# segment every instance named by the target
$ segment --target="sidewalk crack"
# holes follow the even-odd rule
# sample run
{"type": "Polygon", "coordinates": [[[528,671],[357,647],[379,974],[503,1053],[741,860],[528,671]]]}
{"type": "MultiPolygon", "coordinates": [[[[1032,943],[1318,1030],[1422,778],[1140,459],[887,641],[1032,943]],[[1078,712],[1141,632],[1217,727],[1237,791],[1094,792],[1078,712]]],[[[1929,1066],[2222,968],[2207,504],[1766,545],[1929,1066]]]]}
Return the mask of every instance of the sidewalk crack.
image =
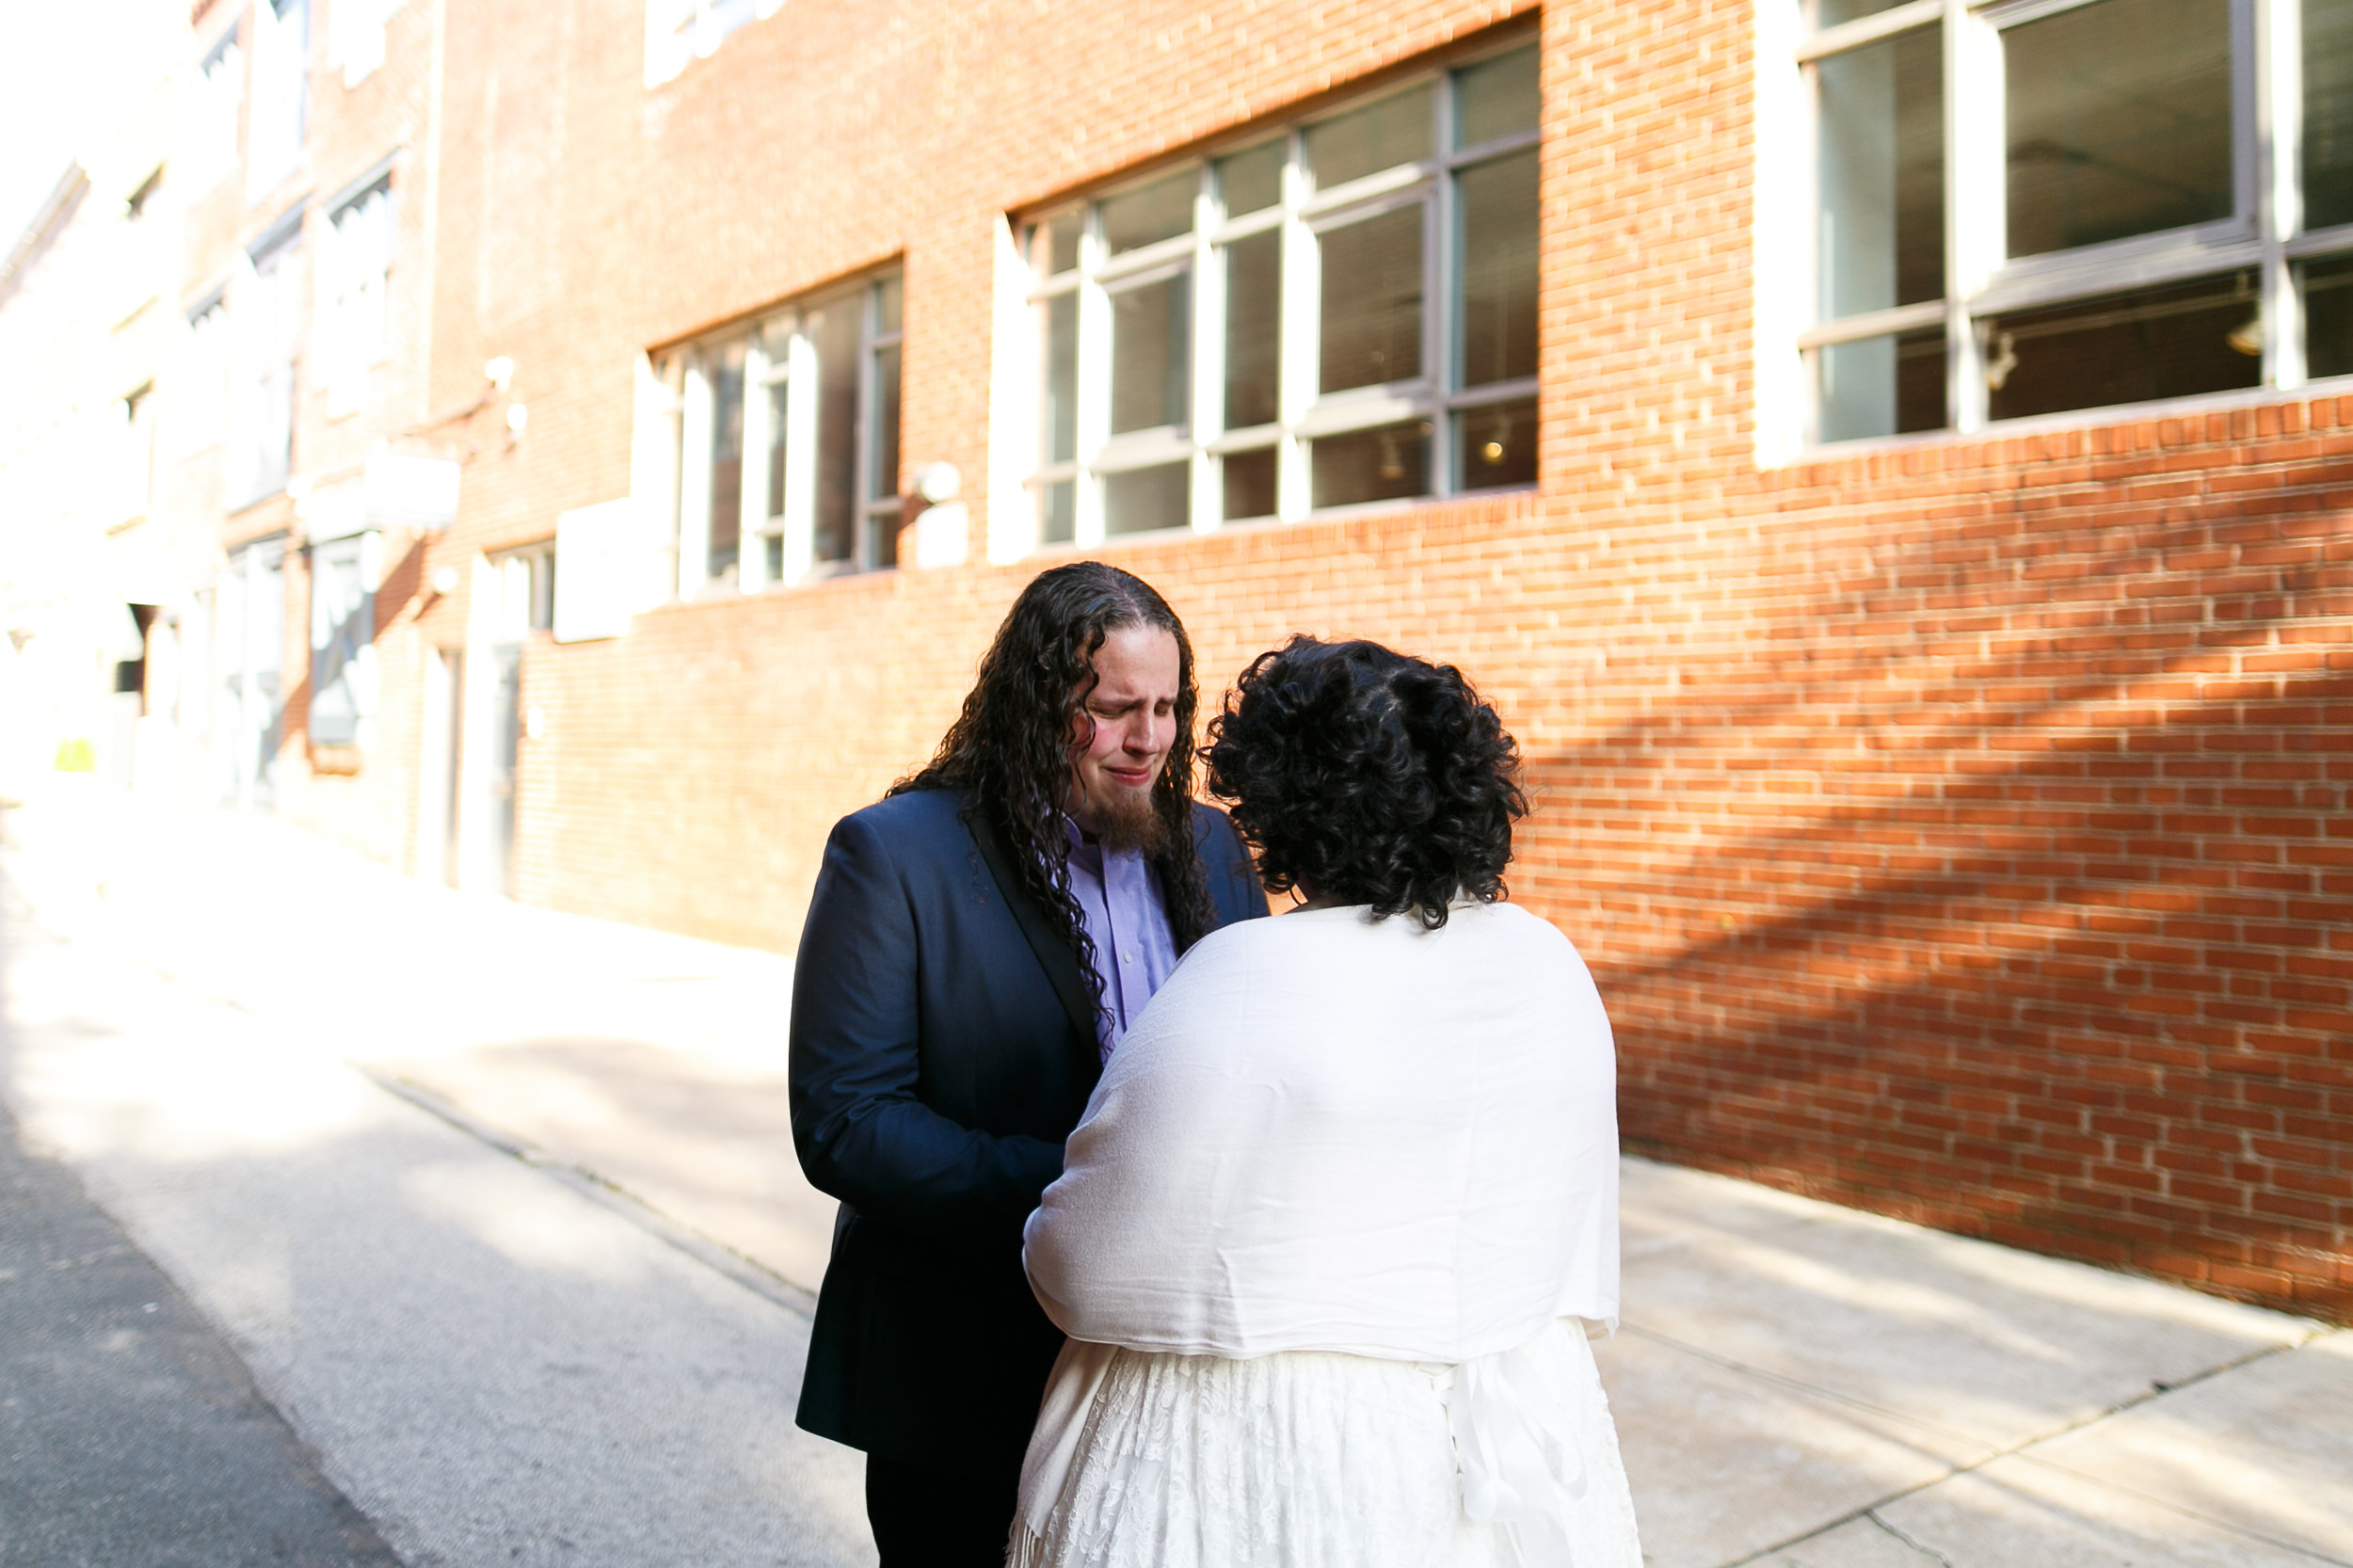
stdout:
{"type": "Polygon", "coordinates": [[[1956,1568],[1954,1562],[1944,1554],[1915,1539],[1884,1518],[1874,1509],[1865,1512],[1864,1516],[1879,1528],[1913,1552],[1932,1560],[1943,1568],[1956,1568]]]}

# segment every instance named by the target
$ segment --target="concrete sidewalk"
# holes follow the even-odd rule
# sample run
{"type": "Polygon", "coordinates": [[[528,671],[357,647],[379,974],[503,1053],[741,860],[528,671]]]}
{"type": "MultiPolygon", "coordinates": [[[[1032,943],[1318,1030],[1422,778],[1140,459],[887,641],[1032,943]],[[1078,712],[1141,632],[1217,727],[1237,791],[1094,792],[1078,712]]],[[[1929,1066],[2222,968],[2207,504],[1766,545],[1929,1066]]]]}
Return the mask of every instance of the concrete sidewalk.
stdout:
{"type": "MultiPolygon", "coordinates": [[[[2353,1564],[2353,1335],[2166,1286],[1973,1242],[1696,1173],[1630,1160],[1625,1168],[1625,1331],[1601,1350],[1651,1562],[1669,1568],[1769,1563],[1801,1568],[2143,1568],[2353,1564]]],[[[819,1279],[833,1206],[800,1180],[786,1127],[783,1031],[792,966],[779,957],[427,888],[265,819],[152,810],[65,792],[5,814],[6,870],[47,930],[261,1017],[553,1179],[608,1184],[610,1207],[692,1258],[792,1307],[819,1279]]],[[[47,1086],[19,1080],[5,1090],[37,1113],[47,1086]]]]}

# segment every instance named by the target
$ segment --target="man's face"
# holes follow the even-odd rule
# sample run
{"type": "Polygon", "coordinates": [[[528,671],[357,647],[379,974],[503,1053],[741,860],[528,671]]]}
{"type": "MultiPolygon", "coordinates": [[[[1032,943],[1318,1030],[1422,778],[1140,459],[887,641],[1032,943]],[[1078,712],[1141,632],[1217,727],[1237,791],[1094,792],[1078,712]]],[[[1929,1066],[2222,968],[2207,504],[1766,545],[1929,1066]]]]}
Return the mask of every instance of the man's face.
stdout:
{"type": "Polygon", "coordinates": [[[1110,632],[1092,661],[1097,680],[1074,726],[1071,814],[1082,829],[1115,843],[1148,843],[1152,830],[1151,790],[1166,762],[1175,738],[1175,713],[1181,684],[1177,642],[1170,632],[1158,627],[1132,626],[1110,632]]]}

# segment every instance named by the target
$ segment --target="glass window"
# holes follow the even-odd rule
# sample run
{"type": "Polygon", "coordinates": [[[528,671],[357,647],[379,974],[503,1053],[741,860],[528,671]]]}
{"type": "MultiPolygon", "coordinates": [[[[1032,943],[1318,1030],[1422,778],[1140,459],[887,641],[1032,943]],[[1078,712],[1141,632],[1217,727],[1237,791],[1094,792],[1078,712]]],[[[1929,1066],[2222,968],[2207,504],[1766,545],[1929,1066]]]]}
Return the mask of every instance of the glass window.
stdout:
{"type": "Polygon", "coordinates": [[[1460,410],[1453,417],[1456,488],[1465,491],[1533,484],[1536,479],[1536,399],[1529,396],[1460,410]]]}
{"type": "Polygon", "coordinates": [[[1825,320],[1937,298],[1944,295],[1944,117],[1941,41],[1935,29],[1923,29],[1827,58],[1816,72],[1819,141],[1817,236],[1819,316],[1825,320]]]}
{"type": "Polygon", "coordinates": [[[1817,368],[1820,440],[1838,440],[1933,430],[1945,424],[1945,346],[1944,328],[1940,327],[1832,344],[1817,350],[1817,368]]]}
{"type": "Polygon", "coordinates": [[[1540,113],[1539,55],[1535,49],[1518,51],[1465,68],[1456,73],[1456,144],[1458,148],[1477,146],[1514,133],[1534,131],[1540,113]]]}
{"type": "Polygon", "coordinates": [[[296,296],[298,245],[290,238],[253,261],[251,271],[230,299],[236,336],[236,386],[231,412],[233,425],[232,487],[238,504],[248,503],[282,489],[290,473],[294,428],[295,362],[302,333],[296,296]]]}
{"type": "Polygon", "coordinates": [[[1419,420],[1316,440],[1310,449],[1314,504],[1319,509],[1418,496],[1427,490],[1430,423],[1419,420]]]}
{"type": "Polygon", "coordinates": [[[1399,165],[1429,159],[1432,152],[1432,87],[1422,86],[1308,127],[1305,136],[1309,167],[1320,188],[1329,189],[1399,165]]]}
{"type": "Polygon", "coordinates": [[[714,584],[752,588],[823,574],[895,566],[898,541],[903,296],[900,278],[893,274],[781,311],[756,327],[706,341],[658,369],[666,385],[679,358],[685,361],[686,387],[662,419],[680,421],[679,531],[682,595],[714,584]]]}
{"type": "Polygon", "coordinates": [[[2297,270],[2303,294],[2308,373],[2315,377],[2353,374],[2353,257],[2338,257],[2302,264],[2297,270]]]}
{"type": "Polygon", "coordinates": [[[1227,428],[1243,428],[1273,423],[1278,416],[1281,277],[1281,233],[1271,229],[1225,246],[1225,302],[1224,421],[1227,428]]]}
{"type": "Polygon", "coordinates": [[[356,536],[317,544],[310,549],[311,635],[312,664],[307,731],[313,745],[351,745],[360,742],[360,723],[370,706],[370,659],[364,652],[374,641],[374,599],[364,574],[363,538],[356,536]]]}
{"type": "Polygon", "coordinates": [[[1193,200],[1198,183],[1198,174],[1190,169],[1106,200],[1099,206],[1103,240],[1108,252],[1112,255],[1153,245],[1190,232],[1193,225],[1193,200]]]}
{"type": "Polygon", "coordinates": [[[1091,545],[1114,535],[1263,518],[1294,519],[1321,508],[1534,484],[1539,265],[1539,55],[1526,42],[1454,63],[1307,123],[1259,128],[1245,144],[1030,225],[1028,245],[1038,340],[1037,463],[1030,477],[1039,542],[1091,545]]]}
{"type": "Polygon", "coordinates": [[[1457,274],[1461,287],[1458,384],[1467,388],[1536,376],[1539,260],[1537,153],[1530,148],[1465,170],[1459,178],[1457,274]]]}
{"type": "Polygon", "coordinates": [[[2099,0],[2003,31],[2007,119],[2007,180],[2009,255],[2032,255],[2227,217],[2233,213],[2230,0],[2099,0]]]}
{"type": "Polygon", "coordinates": [[[1114,535],[1179,528],[1188,524],[1190,505],[1190,463],[1182,462],[1112,473],[1105,477],[1105,532],[1114,535]]]}
{"type": "MultiPolygon", "coordinates": [[[[2349,373],[2336,293],[2342,243],[2325,231],[2353,222],[2353,0],[2306,0],[2283,14],[2273,0],[2091,0],[2027,7],[1945,0],[1911,8],[1898,31],[1824,51],[1818,35],[1793,64],[1808,80],[1817,184],[1806,318],[1790,366],[1803,371],[1813,440],[1854,440],[2241,390],[2349,373]],[[2257,204],[2237,172],[2261,166],[2257,106],[2244,95],[2266,75],[2242,52],[2259,38],[2300,54],[2298,92],[2276,95],[2280,135],[2301,151],[2283,174],[2292,200],[2257,204]],[[1947,181],[1946,168],[1995,169],[2000,179],[1947,181]],[[2301,311],[2271,294],[2299,289],[2301,311]],[[2293,267],[2265,267],[2283,248],[2293,267]],[[1947,35],[1976,41],[1947,52],[1947,35]]],[[[1817,30],[1887,11],[1885,5],[1810,0],[1817,30]]]]}
{"type": "Polygon", "coordinates": [[[1111,432],[1115,435],[1136,430],[1185,424],[1190,348],[1189,274],[1182,273],[1123,288],[1112,294],[1111,389],[1111,432]]]}
{"type": "Polygon", "coordinates": [[[1983,326],[1989,346],[1986,376],[1995,419],[2253,387],[2260,383],[2260,340],[2241,335],[2257,309],[2250,278],[2241,275],[2123,293],[1992,317],[1983,326]]]}
{"type": "Polygon", "coordinates": [[[1273,447],[1228,454],[1222,458],[1223,517],[1228,520],[1273,517],[1277,509],[1277,453],[1273,447]]]}
{"type": "Polygon", "coordinates": [[[2353,221],[2353,0],[2302,0],[2302,130],[2300,144],[2305,230],[2317,230],[2353,221]]]}
{"type": "Polygon", "coordinates": [[[1227,216],[1241,216],[1276,205],[1282,200],[1282,173],[1287,161],[1286,144],[1276,140],[1219,159],[1216,163],[1218,192],[1227,216]]]}
{"type": "Polygon", "coordinates": [[[1325,392],[1410,379],[1421,372],[1424,206],[1418,203],[1326,230],[1320,234],[1322,265],[1320,387],[1325,392]]]}

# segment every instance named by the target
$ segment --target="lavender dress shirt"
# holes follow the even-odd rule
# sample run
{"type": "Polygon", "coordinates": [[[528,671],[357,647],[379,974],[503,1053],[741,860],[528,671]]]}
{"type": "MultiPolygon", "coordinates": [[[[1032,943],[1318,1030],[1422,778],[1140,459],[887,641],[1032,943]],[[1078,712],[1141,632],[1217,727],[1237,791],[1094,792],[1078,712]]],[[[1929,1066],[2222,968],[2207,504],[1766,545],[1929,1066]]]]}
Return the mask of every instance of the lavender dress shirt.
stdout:
{"type": "Polygon", "coordinates": [[[1107,854],[1099,843],[1088,843],[1075,823],[1064,818],[1069,839],[1068,881],[1094,944],[1102,979],[1102,1009],[1097,1017],[1098,1043],[1105,1061],[1175,967],[1176,955],[1159,877],[1140,851],[1129,849],[1107,854]]]}

